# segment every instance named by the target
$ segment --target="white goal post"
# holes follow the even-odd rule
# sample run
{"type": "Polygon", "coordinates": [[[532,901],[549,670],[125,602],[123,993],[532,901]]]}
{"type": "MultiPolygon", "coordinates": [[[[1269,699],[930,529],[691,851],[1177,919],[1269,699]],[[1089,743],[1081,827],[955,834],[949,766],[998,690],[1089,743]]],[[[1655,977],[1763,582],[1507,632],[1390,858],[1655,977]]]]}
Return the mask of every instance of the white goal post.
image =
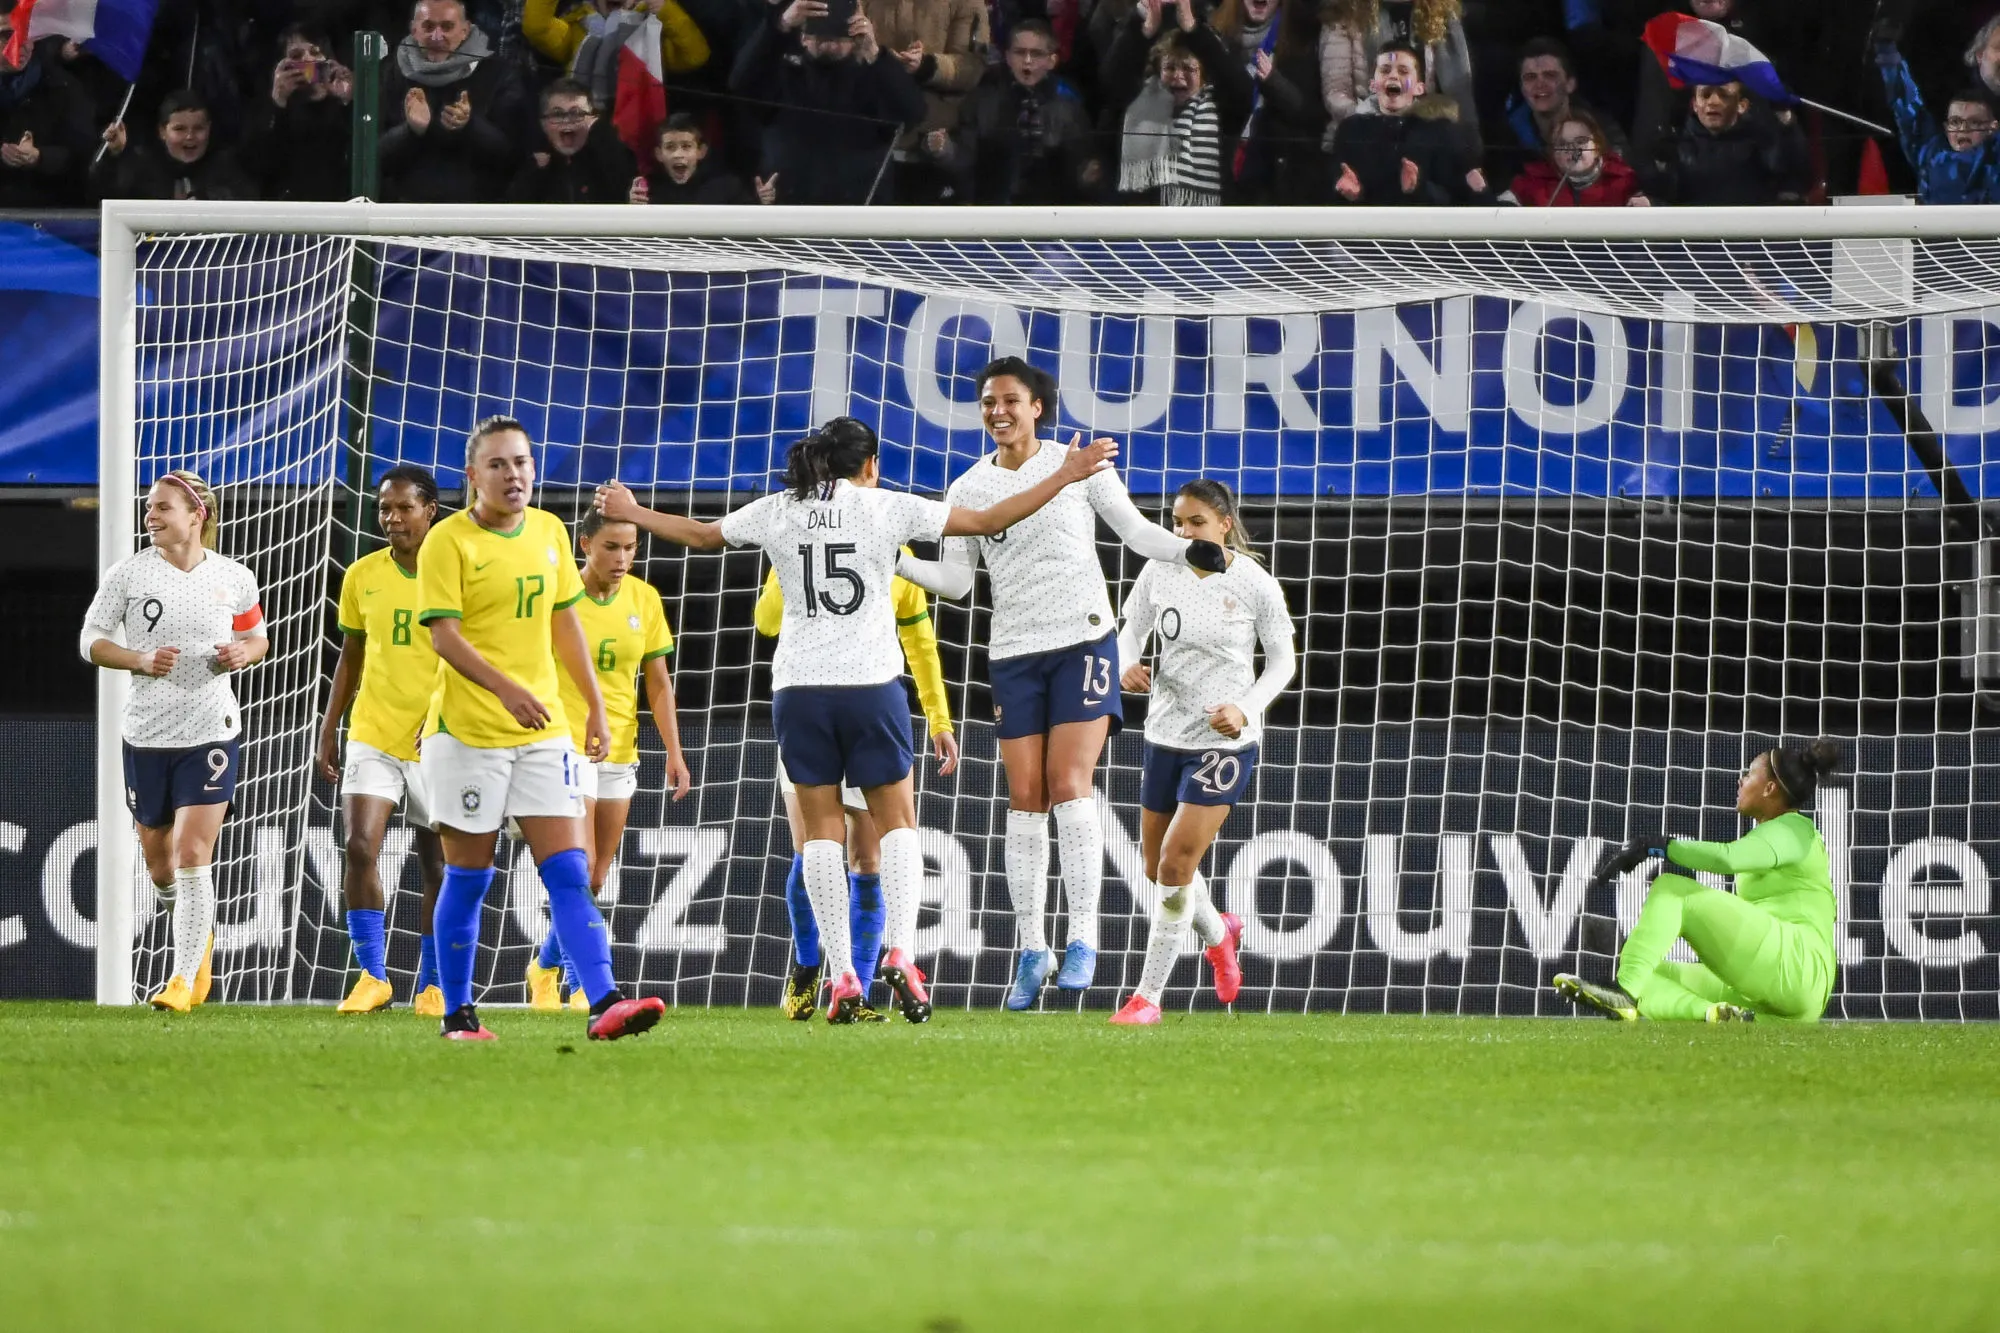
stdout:
{"type": "MultiPolygon", "coordinates": [[[[1842,894],[1843,1013],[1871,1016],[1997,1016],[2000,953],[1987,860],[2000,851],[1983,773],[2000,755],[1982,711],[2000,667],[2000,600],[1980,506],[2000,409],[2000,213],[1988,208],[1554,209],[859,209],[111,203],[101,225],[100,569],[135,550],[139,481],[177,459],[261,454],[263,471],[219,476],[227,524],[237,493],[259,496],[231,554],[287,551],[272,659],[246,680],[246,772],[283,760],[288,776],[255,800],[274,824],[314,806],[298,730],[324,701],[323,638],[338,569],[365,533],[335,420],[360,401],[375,462],[438,460],[437,441],[497,403],[534,406],[565,453],[542,480],[570,491],[626,467],[680,508],[762,488],[788,429],[853,402],[904,458],[890,478],[934,491],[977,453],[964,377],[990,351],[1020,348],[1063,372],[1062,425],[1132,437],[1122,465],[1144,506],[1196,471],[1221,476],[1247,497],[1299,621],[1303,664],[1256,798],[1232,823],[1210,874],[1248,912],[1256,1007],[1556,1012],[1535,995],[1554,965],[1603,967],[1644,885],[1586,902],[1577,865],[1643,808],[1684,834],[1732,836],[1726,791],[1753,747],[1808,731],[1848,737],[1856,774],[1820,804],[1842,894]],[[645,361],[569,364],[585,335],[645,361]]],[[[718,1004],[763,999],[784,919],[756,898],[775,859],[750,639],[738,565],[713,587],[673,564],[689,613],[699,743],[713,750],[717,792],[690,823],[654,824],[654,887],[621,940],[639,984],[718,1004]],[[720,857],[724,901],[677,870],[720,857]],[[702,830],[755,829],[755,843],[700,851],[702,830]]],[[[938,895],[925,923],[958,1001],[990,1004],[1012,932],[985,823],[958,809],[1005,800],[986,747],[971,786],[926,786],[938,895]]],[[[262,975],[231,998],[319,1001],[346,957],[327,930],[329,833],[316,824],[233,846],[231,867],[274,878],[275,907],[236,905],[241,952],[262,975]]],[[[121,673],[97,673],[97,1000],[132,1004],[151,950],[123,795],[121,673]]],[[[977,617],[939,610],[961,729],[981,728],[977,617]]],[[[1107,761],[1106,820],[1130,822],[1135,736],[1107,761]]],[[[1136,960],[1149,904],[1133,894],[1108,952],[1136,960]]],[[[497,903],[494,950],[519,950],[534,917],[497,903]]],[[[1137,568],[1105,546],[1115,601],[1137,568]]],[[[1129,871],[1133,836],[1107,838],[1113,870],[1129,871]]],[[[1171,1002],[1195,1003],[1195,971],[1183,965],[1171,1002]]]]}

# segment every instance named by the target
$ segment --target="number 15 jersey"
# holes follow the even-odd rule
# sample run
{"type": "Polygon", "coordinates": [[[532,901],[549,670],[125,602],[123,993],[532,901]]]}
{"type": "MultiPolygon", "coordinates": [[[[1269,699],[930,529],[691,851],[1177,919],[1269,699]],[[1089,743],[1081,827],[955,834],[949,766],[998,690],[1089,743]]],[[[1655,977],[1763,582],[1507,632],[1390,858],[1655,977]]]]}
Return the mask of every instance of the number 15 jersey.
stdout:
{"type": "Polygon", "coordinates": [[[441,710],[432,731],[444,731],[470,747],[486,749],[515,747],[568,736],[569,729],[560,698],[560,668],[552,646],[551,621],[555,611],[572,606],[584,594],[577,566],[568,553],[568,532],[552,514],[532,507],[524,510],[518,528],[504,532],[484,529],[463,510],[435,524],[420,549],[418,567],[419,623],[427,626],[440,619],[458,618],[464,638],[486,661],[533,694],[550,711],[547,725],[535,731],[520,726],[494,695],[446,664],[442,673],[441,710]]]}
{"type": "Polygon", "coordinates": [[[897,557],[904,542],[940,540],[949,509],[944,503],[902,492],[860,487],[843,480],[823,486],[803,501],[785,492],[766,496],[726,516],[720,524],[724,541],[733,546],[760,546],[770,558],[783,594],[784,615],[773,665],[773,688],[878,685],[901,677],[903,665],[892,592],[897,557]]]}

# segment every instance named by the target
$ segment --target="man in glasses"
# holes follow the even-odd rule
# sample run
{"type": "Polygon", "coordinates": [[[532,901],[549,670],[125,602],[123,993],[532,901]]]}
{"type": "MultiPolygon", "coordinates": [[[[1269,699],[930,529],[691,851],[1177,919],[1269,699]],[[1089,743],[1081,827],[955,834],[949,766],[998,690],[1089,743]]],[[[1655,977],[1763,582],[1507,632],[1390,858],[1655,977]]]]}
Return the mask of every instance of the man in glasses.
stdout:
{"type": "Polygon", "coordinates": [[[1056,74],[1057,40],[1047,22],[1032,18],[1017,22],[1009,38],[1004,69],[989,74],[959,108],[956,131],[933,129],[925,137],[925,151],[962,182],[962,194],[977,204],[1054,205],[1087,203],[1099,195],[1103,172],[1089,115],[1080,97],[1056,74]]]}
{"type": "Polygon", "coordinates": [[[1924,104],[1914,79],[1894,42],[1878,42],[1875,55],[1883,76],[1903,152],[1918,177],[1918,200],[1925,204],[1987,204],[2000,202],[2000,146],[1995,142],[1996,96],[1980,86],[1952,94],[1942,130],[1924,104]]]}
{"type": "Polygon", "coordinates": [[[550,84],[541,95],[539,117],[542,142],[511,182],[506,195],[507,202],[580,204],[624,202],[636,174],[632,154],[597,116],[587,87],[568,77],[550,84]]]}

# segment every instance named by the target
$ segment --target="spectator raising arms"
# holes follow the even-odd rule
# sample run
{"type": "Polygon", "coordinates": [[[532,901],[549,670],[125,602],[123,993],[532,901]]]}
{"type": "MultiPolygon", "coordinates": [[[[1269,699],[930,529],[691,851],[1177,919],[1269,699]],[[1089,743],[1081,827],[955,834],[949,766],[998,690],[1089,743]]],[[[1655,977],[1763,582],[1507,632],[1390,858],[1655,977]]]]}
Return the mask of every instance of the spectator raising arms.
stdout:
{"type": "Polygon", "coordinates": [[[349,161],[352,115],[353,74],[330,58],[332,45],[323,32],[295,25],[280,35],[279,46],[283,53],[273,70],[269,96],[250,112],[245,139],[239,154],[243,166],[258,180],[263,198],[304,201],[346,199],[352,194],[349,161]]]}
{"type": "Polygon", "coordinates": [[[1479,169],[1468,166],[1450,120],[1418,111],[1425,90],[1416,50],[1406,43],[1391,42],[1377,54],[1372,100],[1338,125],[1333,148],[1336,194],[1350,203],[1374,205],[1470,203],[1487,190],[1479,169]]]}
{"type": "Polygon", "coordinates": [[[616,203],[623,201],[635,176],[633,157],[595,112],[589,91],[579,82],[565,77],[549,85],[540,97],[541,144],[507,187],[507,202],[566,204],[616,203]]]}
{"type": "Polygon", "coordinates": [[[650,17],[658,17],[661,24],[660,48],[663,71],[669,76],[699,70],[709,62],[711,51],[706,36],[677,0],[589,0],[585,3],[563,3],[558,0],[526,0],[521,12],[522,33],[535,50],[560,65],[585,88],[599,110],[609,112],[615,104],[618,53],[632,33],[650,17]]]}
{"type": "Polygon", "coordinates": [[[16,21],[13,0],[0,0],[0,209],[46,209],[69,206],[75,199],[90,133],[88,99],[77,81],[41,48],[24,45],[21,65],[10,64],[4,52],[16,21]]]}
{"type": "Polygon", "coordinates": [[[985,0],[874,0],[868,7],[881,46],[907,70],[925,96],[926,114],[921,124],[907,132],[897,145],[900,203],[934,203],[952,179],[933,165],[936,159],[924,150],[930,134],[956,126],[965,96],[976,87],[987,68],[986,58],[990,40],[985,0]]]}
{"type": "Polygon", "coordinates": [[[1669,202],[1691,205],[1766,205],[1799,201],[1807,187],[1810,165],[1805,137],[1789,111],[1755,106],[1741,84],[1734,82],[1720,85],[1694,86],[1690,113],[1678,137],[1666,141],[1668,159],[1656,164],[1669,202]]]}
{"type": "Polygon", "coordinates": [[[1092,126],[1082,100],[1056,73],[1056,39],[1046,21],[1026,18],[1015,25],[1009,38],[1004,67],[991,73],[961,104],[956,131],[932,130],[926,135],[925,150],[956,178],[958,196],[977,204],[1059,205],[1089,202],[1100,191],[1103,174],[1092,126]]]}
{"type": "Polygon", "coordinates": [[[630,203],[668,205],[703,204],[733,205],[776,202],[776,178],[757,179],[755,196],[736,176],[715,169],[708,163],[709,151],[705,132],[697,118],[684,112],[669,117],[656,131],[652,172],[633,181],[628,194],[630,203]]]}
{"type": "Polygon", "coordinates": [[[1649,206],[1650,200],[1641,192],[1635,171],[1612,150],[1604,127],[1588,112],[1574,111],[1553,126],[1545,159],[1531,163],[1513,182],[1510,192],[1514,201],[1526,206],[1649,206]]]}
{"type": "Polygon", "coordinates": [[[417,0],[408,37],[394,49],[392,70],[383,81],[383,125],[379,156],[385,196],[409,202],[482,202],[499,198],[527,142],[524,95],[511,69],[495,58],[488,36],[468,22],[462,0],[417,0]]]}
{"type": "Polygon", "coordinates": [[[1253,84],[1245,67],[1229,53],[1214,30],[1196,20],[1192,0],[1174,0],[1174,22],[1162,36],[1162,0],[1145,0],[1144,8],[1124,22],[1107,55],[1101,83],[1109,110],[1122,109],[1119,192],[1166,206],[1211,206],[1223,203],[1225,164],[1229,163],[1252,102],[1253,84]]]}
{"type": "Polygon", "coordinates": [[[1252,77],[1253,91],[1250,110],[1231,161],[1225,163],[1225,172],[1234,183],[1231,201],[1289,204],[1325,203],[1325,178],[1322,142],[1328,123],[1321,93],[1317,47],[1320,28],[1312,0],[1223,0],[1215,15],[1214,29],[1252,77]]]}
{"type": "Polygon", "coordinates": [[[739,54],[729,82],[733,93],[774,106],[764,139],[764,178],[777,177],[777,199],[788,204],[861,204],[891,199],[889,152],[903,126],[920,122],[927,112],[923,96],[903,63],[881,49],[868,17],[847,5],[851,17],[841,24],[825,0],[777,0],[768,7],[767,17],[739,54]]]}
{"type": "Polygon", "coordinates": [[[1918,176],[1918,199],[1923,204],[1988,204],[2000,202],[2000,145],[1995,139],[1997,97],[1981,86],[1952,94],[1942,133],[1926,106],[1896,46],[1887,43],[1877,46],[1877,61],[1882,71],[1902,150],[1918,176]]]}
{"type": "Polygon", "coordinates": [[[1377,54],[1390,42],[1405,42],[1419,53],[1419,76],[1433,96],[1451,99],[1469,124],[1474,115],[1471,61],[1461,16],[1461,0],[1321,0],[1320,15],[1323,26],[1319,46],[1322,87],[1328,113],[1335,124],[1352,114],[1371,90],[1377,54]]]}
{"type": "Polygon", "coordinates": [[[257,198],[257,189],[229,152],[213,149],[210,110],[197,92],[187,91],[171,94],[161,102],[157,115],[158,149],[129,146],[127,126],[116,120],[104,130],[105,156],[90,169],[93,186],[102,198],[243,200],[257,198]]]}

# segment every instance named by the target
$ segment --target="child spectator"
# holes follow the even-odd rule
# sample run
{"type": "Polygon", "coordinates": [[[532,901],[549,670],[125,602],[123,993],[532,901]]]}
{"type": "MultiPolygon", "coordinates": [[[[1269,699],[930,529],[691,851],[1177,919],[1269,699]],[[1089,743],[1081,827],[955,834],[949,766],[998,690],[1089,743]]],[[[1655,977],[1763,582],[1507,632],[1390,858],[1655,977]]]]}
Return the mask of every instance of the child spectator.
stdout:
{"type": "Polygon", "coordinates": [[[1451,99],[1468,125],[1475,117],[1471,60],[1462,21],[1460,0],[1322,0],[1320,14],[1323,26],[1319,47],[1322,89],[1326,107],[1334,125],[1354,113],[1372,87],[1377,54],[1389,42],[1404,42],[1419,52],[1419,77],[1432,96],[1451,99]]]}
{"type": "Polygon", "coordinates": [[[1612,148],[1605,130],[1595,117],[1576,110],[1554,125],[1544,159],[1530,163],[1513,181],[1509,194],[1514,202],[1531,207],[1648,206],[1651,202],[1640,189],[1636,173],[1612,148]]]}
{"type": "Polygon", "coordinates": [[[575,80],[563,78],[549,85],[540,97],[540,123],[544,143],[514,177],[505,195],[508,202],[559,204],[618,203],[626,197],[635,175],[632,155],[597,115],[588,89],[575,80]]]}
{"type": "Polygon", "coordinates": [[[1918,176],[1918,199],[1923,204],[1987,204],[2000,202],[2000,145],[1995,138],[1997,97],[1981,86],[1952,94],[1942,132],[1924,104],[1916,84],[1895,45],[1886,43],[1877,46],[1877,54],[1903,153],[1918,176]]]}
{"type": "Polygon", "coordinates": [[[160,105],[157,115],[158,148],[131,146],[124,121],[113,121],[102,134],[106,155],[91,168],[91,181],[100,198],[241,200],[258,198],[258,190],[230,153],[213,148],[211,115],[204,99],[193,91],[171,93],[160,105]]]}
{"type": "Polygon", "coordinates": [[[1254,89],[1249,73],[1229,52],[1213,29],[1196,21],[1191,0],[1175,0],[1175,22],[1162,37],[1162,0],[1146,0],[1144,9],[1126,20],[1108,53],[1101,82],[1109,109],[1123,108],[1118,191],[1167,206],[1211,206],[1223,203],[1226,169],[1250,108],[1254,89]]]}
{"type": "Polygon", "coordinates": [[[1811,168],[1806,140],[1790,111],[1755,107],[1740,83],[1694,86],[1690,112],[1679,135],[1666,141],[1667,159],[1656,164],[1667,200],[1684,205],[1766,205],[1800,201],[1808,185],[1811,168]]]}
{"type": "Polygon", "coordinates": [[[1012,27],[1003,68],[993,73],[961,103],[956,131],[935,130],[926,135],[925,150],[958,180],[958,195],[978,204],[1059,205],[1085,203],[1098,194],[1104,176],[1091,123],[1081,99],[1056,74],[1056,38],[1046,22],[1025,18],[1012,27]]]}
{"type": "Polygon", "coordinates": [[[1408,43],[1390,42],[1377,53],[1372,98],[1339,124],[1333,147],[1336,193],[1350,203],[1376,205],[1473,203],[1487,191],[1483,173],[1470,167],[1452,125],[1435,104],[1420,112],[1425,86],[1421,74],[1421,55],[1408,43]]]}
{"type": "Polygon", "coordinates": [[[735,176],[712,168],[708,161],[709,146],[698,118],[681,112],[668,118],[655,135],[654,170],[632,182],[627,198],[634,204],[680,205],[701,204],[734,205],[776,202],[776,179],[757,179],[755,195],[735,176]]]}

